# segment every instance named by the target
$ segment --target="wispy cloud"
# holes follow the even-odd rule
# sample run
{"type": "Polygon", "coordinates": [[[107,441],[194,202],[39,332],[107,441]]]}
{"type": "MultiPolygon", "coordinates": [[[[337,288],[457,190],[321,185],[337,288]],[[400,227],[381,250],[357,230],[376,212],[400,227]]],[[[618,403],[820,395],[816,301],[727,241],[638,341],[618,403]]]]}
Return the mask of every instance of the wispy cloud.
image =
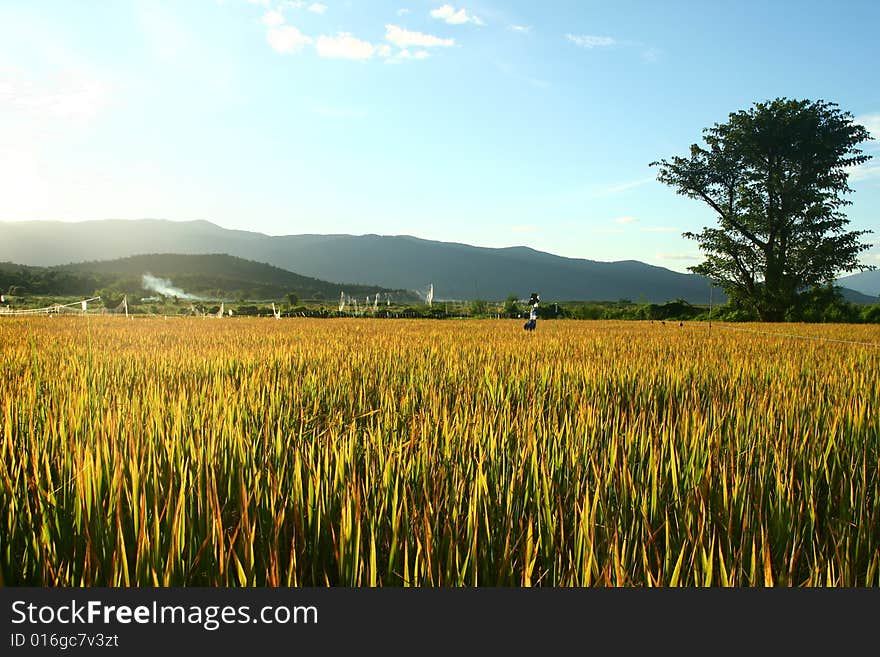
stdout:
{"type": "Polygon", "coordinates": [[[869,148],[873,148],[880,147],[880,113],[870,113],[856,116],[854,119],[854,123],[865,126],[872,138],[868,145],[869,148]]]}
{"type": "Polygon", "coordinates": [[[533,26],[529,25],[509,25],[508,28],[511,31],[523,34],[527,34],[531,32],[533,26]]]}
{"type": "Polygon", "coordinates": [[[661,60],[663,55],[663,51],[657,48],[648,48],[642,52],[642,58],[645,62],[650,63],[656,63],[661,60]]]}
{"type": "Polygon", "coordinates": [[[423,50],[411,51],[408,49],[401,49],[392,59],[396,60],[417,59],[427,59],[430,55],[427,51],[423,50]]]}
{"type": "Polygon", "coordinates": [[[608,36],[588,35],[576,35],[569,33],[564,36],[565,38],[579,47],[589,49],[605,47],[609,47],[617,45],[617,41],[612,37],[608,36]]]}
{"type": "Polygon", "coordinates": [[[641,59],[645,62],[651,64],[660,62],[663,58],[664,53],[662,49],[651,46],[638,41],[628,40],[620,40],[610,36],[604,35],[580,35],[569,33],[564,35],[566,40],[583,49],[615,48],[619,48],[641,49],[641,59]]]}
{"type": "Polygon", "coordinates": [[[865,164],[855,167],[851,167],[847,169],[849,175],[849,179],[854,182],[857,182],[869,180],[880,179],[880,165],[865,164]]]}
{"type": "Polygon", "coordinates": [[[615,223],[623,225],[635,223],[640,220],[631,216],[624,216],[622,217],[616,218],[613,220],[615,223]]]}
{"type": "Polygon", "coordinates": [[[314,13],[321,14],[325,13],[328,7],[322,3],[316,2],[311,4],[307,7],[307,11],[314,13]]]}
{"type": "Polygon", "coordinates": [[[876,113],[872,113],[859,115],[854,118],[855,123],[865,126],[872,135],[874,140],[880,140],[880,112],[876,113]]]}
{"type": "Polygon", "coordinates": [[[404,16],[410,13],[410,10],[407,8],[401,8],[396,11],[397,16],[404,16]]]}
{"type": "Polygon", "coordinates": [[[445,4],[440,7],[431,11],[430,14],[433,18],[443,20],[447,23],[456,25],[470,23],[477,25],[484,25],[484,22],[478,17],[469,13],[463,8],[457,10],[451,5],[445,4]]]}
{"type": "Polygon", "coordinates": [[[516,68],[507,62],[499,60],[495,62],[497,68],[505,75],[513,79],[524,82],[534,87],[544,89],[550,87],[550,83],[548,81],[521,74],[518,67],[516,68]]]}
{"type": "MultiPolygon", "coordinates": [[[[853,122],[866,128],[870,134],[872,140],[861,146],[866,150],[873,151],[880,149],[880,112],[876,113],[868,113],[855,116],[853,122]]],[[[876,159],[858,166],[846,168],[851,182],[858,182],[880,179],[880,164],[875,164],[876,159]]],[[[875,159],[878,156],[874,154],[875,159]]]]}
{"type": "Polygon", "coordinates": [[[528,77],[522,78],[529,84],[537,88],[544,89],[548,88],[551,86],[549,82],[541,79],[528,77]]]}
{"type": "Polygon", "coordinates": [[[700,259],[700,255],[693,253],[657,253],[656,257],[661,260],[691,261],[700,259]]]}
{"type": "Polygon", "coordinates": [[[266,7],[270,6],[271,2],[271,0],[247,0],[249,4],[261,6],[266,7]]]}
{"type": "Polygon", "coordinates": [[[640,179],[611,185],[597,191],[596,196],[604,196],[617,194],[632,190],[647,184],[655,180],[653,176],[640,179]]]}
{"type": "Polygon", "coordinates": [[[341,32],[334,36],[320,35],[315,44],[316,53],[321,57],[328,58],[367,60],[373,56],[375,49],[371,43],[357,38],[346,32],[341,32]]]}
{"type": "Polygon", "coordinates": [[[33,79],[9,69],[0,69],[0,107],[7,107],[20,112],[28,118],[37,122],[56,120],[83,122],[89,122],[96,118],[108,104],[110,99],[110,89],[106,83],[89,75],[75,71],[41,80],[33,79]]]}
{"type": "Polygon", "coordinates": [[[452,38],[441,38],[436,36],[415,31],[410,31],[396,25],[390,24],[385,24],[386,31],[385,40],[403,49],[411,47],[451,47],[455,45],[455,40],[452,38]]]}
{"type": "Polygon", "coordinates": [[[430,54],[427,50],[411,50],[407,48],[399,49],[395,54],[391,45],[385,44],[380,44],[376,49],[378,56],[384,59],[387,64],[397,64],[407,60],[421,60],[429,58],[430,54]]]}

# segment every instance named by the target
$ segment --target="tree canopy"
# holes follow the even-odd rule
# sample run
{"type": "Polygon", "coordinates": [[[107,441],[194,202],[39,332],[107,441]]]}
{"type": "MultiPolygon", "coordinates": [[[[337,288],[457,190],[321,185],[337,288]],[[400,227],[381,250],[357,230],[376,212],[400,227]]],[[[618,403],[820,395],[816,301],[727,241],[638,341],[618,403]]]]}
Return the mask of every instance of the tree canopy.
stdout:
{"type": "Polygon", "coordinates": [[[752,307],[763,321],[779,321],[802,293],[834,279],[841,272],[872,268],[859,263],[858,256],[871,245],[860,242],[863,235],[872,231],[848,231],[844,207],[852,203],[843,196],[853,191],[848,184],[848,169],[871,159],[856,146],[870,139],[869,132],[831,102],[779,98],[754,104],[750,109],[731,113],[728,121],[703,130],[704,146],[692,144],[688,158],[677,156],[650,163],[659,167],[658,180],[675,188],[678,194],[704,202],[717,214],[718,227],[706,227],[699,233],[688,232],[683,235],[698,242],[707,259],[690,270],[720,284],[732,301],[752,307]]]}

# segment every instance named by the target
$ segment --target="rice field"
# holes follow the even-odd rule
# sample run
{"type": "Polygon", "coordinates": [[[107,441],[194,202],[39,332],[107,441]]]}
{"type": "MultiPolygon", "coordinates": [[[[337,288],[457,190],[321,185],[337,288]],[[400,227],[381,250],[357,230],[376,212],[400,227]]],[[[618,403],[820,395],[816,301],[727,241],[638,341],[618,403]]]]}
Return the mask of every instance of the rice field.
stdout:
{"type": "MultiPolygon", "coordinates": [[[[537,331],[527,335],[520,320],[399,320],[137,319],[114,317],[58,317],[0,320],[0,575],[5,586],[878,586],[880,577],[880,348],[861,345],[780,337],[694,323],[539,321],[537,331]]],[[[879,343],[880,327],[847,325],[744,325],[737,328],[879,343]]]]}

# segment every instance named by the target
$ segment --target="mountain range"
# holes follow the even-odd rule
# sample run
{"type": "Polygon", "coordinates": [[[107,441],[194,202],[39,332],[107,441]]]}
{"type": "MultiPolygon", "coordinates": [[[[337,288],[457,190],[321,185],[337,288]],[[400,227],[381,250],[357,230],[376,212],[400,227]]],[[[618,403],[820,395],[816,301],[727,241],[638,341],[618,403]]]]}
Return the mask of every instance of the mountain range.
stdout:
{"type": "MultiPolygon", "coordinates": [[[[69,222],[40,221],[0,223],[0,261],[47,266],[89,261],[108,260],[143,254],[227,254],[281,268],[311,278],[392,289],[424,291],[433,284],[434,300],[471,299],[501,300],[512,294],[522,298],[537,291],[544,299],[610,301],[626,298],[634,301],[660,303],[678,298],[696,304],[708,303],[710,287],[706,279],[631,260],[608,262],[563,257],[525,247],[493,248],[427,240],[406,236],[304,234],[272,236],[256,232],[226,229],[207,221],[176,222],[154,219],[69,222]]],[[[848,299],[862,303],[876,301],[861,294],[845,291],[848,299]]],[[[716,288],[712,301],[721,302],[724,297],[716,288]]]]}

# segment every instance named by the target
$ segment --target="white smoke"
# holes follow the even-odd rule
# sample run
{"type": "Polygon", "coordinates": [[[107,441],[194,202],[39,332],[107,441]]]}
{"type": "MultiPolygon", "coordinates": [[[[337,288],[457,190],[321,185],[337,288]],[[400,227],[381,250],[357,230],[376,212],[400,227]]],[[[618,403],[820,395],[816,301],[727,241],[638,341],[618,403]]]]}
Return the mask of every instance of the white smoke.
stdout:
{"type": "Polygon", "coordinates": [[[199,296],[187,293],[183,290],[173,286],[171,280],[161,278],[154,276],[148,272],[142,275],[142,284],[143,288],[153,291],[163,296],[189,300],[203,300],[199,296]]]}

